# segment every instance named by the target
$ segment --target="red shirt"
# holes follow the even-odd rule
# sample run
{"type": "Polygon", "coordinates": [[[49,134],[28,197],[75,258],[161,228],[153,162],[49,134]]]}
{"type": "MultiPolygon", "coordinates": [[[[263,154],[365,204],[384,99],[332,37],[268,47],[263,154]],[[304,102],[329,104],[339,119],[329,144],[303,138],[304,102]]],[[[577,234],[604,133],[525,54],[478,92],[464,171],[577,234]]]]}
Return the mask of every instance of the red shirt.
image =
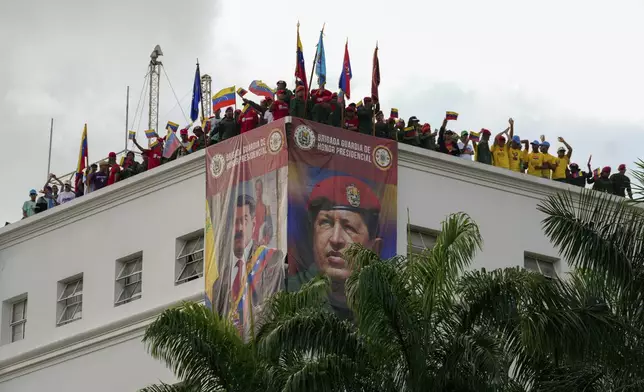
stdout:
{"type": "Polygon", "coordinates": [[[241,130],[240,132],[243,133],[247,132],[257,127],[259,123],[258,114],[253,108],[249,108],[240,118],[241,130]]]}
{"type": "Polygon", "coordinates": [[[331,100],[332,95],[333,95],[331,91],[324,89],[316,89],[311,91],[311,94],[317,104],[318,103],[327,102],[331,100]]]}
{"type": "Polygon", "coordinates": [[[116,182],[115,177],[117,173],[120,173],[120,168],[118,164],[113,164],[110,168],[108,180],[107,185],[111,185],[115,183],[116,182]]]}
{"type": "Polygon", "coordinates": [[[357,131],[358,124],[359,126],[359,121],[357,117],[356,117],[349,119],[350,118],[345,118],[345,124],[344,128],[346,129],[350,129],[351,127],[355,127],[357,131]]]}
{"type": "Polygon", "coordinates": [[[277,100],[272,103],[270,110],[273,114],[274,120],[278,120],[289,115],[289,106],[285,102],[280,100],[277,100]]]}
{"type": "Polygon", "coordinates": [[[152,148],[154,149],[148,150],[144,150],[141,155],[145,155],[148,159],[148,170],[158,167],[161,163],[161,148],[157,147],[152,148]]]}

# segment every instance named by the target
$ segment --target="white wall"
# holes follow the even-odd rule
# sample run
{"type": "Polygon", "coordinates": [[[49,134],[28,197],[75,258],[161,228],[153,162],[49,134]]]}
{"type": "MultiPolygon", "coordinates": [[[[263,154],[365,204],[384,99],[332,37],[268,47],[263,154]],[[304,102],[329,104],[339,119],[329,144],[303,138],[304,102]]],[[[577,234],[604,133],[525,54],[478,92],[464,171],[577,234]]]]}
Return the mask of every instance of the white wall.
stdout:
{"type": "MultiPolygon", "coordinates": [[[[205,184],[204,153],[199,152],[44,213],[0,229],[0,302],[28,292],[26,340],[0,346],[0,391],[125,391],[134,390],[159,379],[172,380],[171,375],[162,365],[149,357],[140,341],[145,326],[164,308],[181,300],[202,298],[203,278],[174,286],[176,239],[203,228],[205,184]],[[141,251],[143,255],[142,299],[114,307],[115,260],[141,251]],[[56,304],[57,282],[83,272],[84,282],[82,319],[56,328],[56,304]]],[[[523,265],[523,252],[528,251],[557,258],[556,252],[542,233],[541,224],[543,217],[536,209],[538,203],[548,195],[567,186],[407,146],[400,145],[398,204],[398,251],[403,254],[406,249],[408,208],[411,224],[439,231],[441,222],[450,212],[465,211],[479,224],[484,241],[484,251],[475,258],[474,268],[485,267],[489,269],[523,265]]],[[[0,322],[4,335],[8,324],[7,313],[3,311],[0,322]]],[[[558,273],[567,271],[566,263],[558,263],[558,273]]]]}

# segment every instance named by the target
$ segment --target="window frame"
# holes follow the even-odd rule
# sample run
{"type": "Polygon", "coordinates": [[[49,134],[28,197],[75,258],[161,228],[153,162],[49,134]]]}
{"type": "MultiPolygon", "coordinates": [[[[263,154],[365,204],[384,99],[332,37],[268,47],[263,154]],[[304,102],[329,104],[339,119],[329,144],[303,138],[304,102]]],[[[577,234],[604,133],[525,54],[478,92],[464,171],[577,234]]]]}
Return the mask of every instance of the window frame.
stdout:
{"type": "Polygon", "coordinates": [[[204,273],[205,245],[205,237],[203,231],[201,231],[178,240],[180,248],[175,259],[175,285],[180,285],[203,277],[204,273]],[[187,276],[182,277],[185,271],[190,267],[200,263],[201,263],[201,268],[196,270],[196,274],[192,274],[187,276]],[[190,253],[183,254],[187,246],[193,241],[195,241],[194,247],[190,253]],[[201,258],[188,261],[188,258],[201,252],[201,258]],[[201,245],[200,249],[196,249],[199,244],[201,245]]]}
{"type": "Polygon", "coordinates": [[[407,243],[408,253],[415,255],[420,255],[427,250],[431,250],[435,246],[437,239],[440,234],[440,231],[435,230],[415,225],[407,224],[407,243]],[[421,249],[413,245],[411,237],[414,234],[418,234],[425,247],[421,249]],[[430,248],[426,244],[425,237],[430,237],[433,241],[430,248]]]}
{"type": "Polygon", "coordinates": [[[114,301],[114,306],[118,306],[126,304],[139,299],[142,297],[143,267],[143,253],[139,253],[117,261],[117,270],[115,278],[115,288],[120,290],[114,301]],[[123,297],[126,292],[132,285],[134,288],[129,296],[123,297]],[[124,273],[128,267],[133,264],[136,266],[128,273],[124,275],[124,273]],[[131,278],[139,276],[138,280],[131,280],[131,278]],[[138,270],[136,269],[138,264],[138,270]]]}
{"type": "Polygon", "coordinates": [[[524,251],[524,259],[523,268],[529,271],[541,274],[543,276],[548,279],[552,279],[559,280],[561,279],[557,270],[557,266],[560,261],[560,259],[547,256],[539,254],[532,252],[524,251]],[[542,263],[548,264],[551,266],[554,276],[549,276],[543,272],[542,263]],[[526,259],[531,259],[529,260],[534,261],[537,267],[537,270],[532,269],[526,267],[526,259]]]}
{"type": "Polygon", "coordinates": [[[60,313],[57,317],[56,327],[65,325],[78,320],[82,319],[83,292],[84,284],[82,275],[58,283],[64,285],[59,296],[58,295],[57,303],[60,307],[60,313]],[[66,319],[63,318],[67,314],[67,310],[72,308],[73,307],[75,308],[71,317],[66,319]],[[71,293],[67,296],[63,297],[67,290],[71,285],[75,285],[71,293]],[[67,301],[75,298],[79,298],[79,300],[74,302],[68,303],[67,301]],[[79,317],[75,316],[79,313],[79,317]]]}
{"type": "Polygon", "coordinates": [[[26,335],[27,309],[28,303],[28,299],[26,297],[15,301],[10,304],[11,310],[11,316],[9,324],[10,328],[10,339],[9,343],[13,343],[25,339],[26,335]],[[23,304],[22,314],[22,318],[18,320],[14,320],[15,314],[15,307],[20,304],[23,304]],[[21,328],[21,335],[20,339],[15,339],[15,332],[16,328],[21,328]]]}

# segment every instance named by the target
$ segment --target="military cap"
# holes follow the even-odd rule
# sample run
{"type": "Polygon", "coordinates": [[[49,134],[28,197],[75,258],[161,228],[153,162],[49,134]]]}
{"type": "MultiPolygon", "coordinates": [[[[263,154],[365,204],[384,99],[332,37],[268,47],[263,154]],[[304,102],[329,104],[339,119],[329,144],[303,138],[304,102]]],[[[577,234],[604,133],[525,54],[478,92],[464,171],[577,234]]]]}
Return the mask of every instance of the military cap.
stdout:
{"type": "Polygon", "coordinates": [[[316,184],[311,193],[309,198],[308,209],[323,206],[334,211],[335,209],[356,211],[359,210],[375,212],[380,212],[381,206],[377,196],[369,186],[362,181],[350,176],[334,176],[325,179],[316,184]]]}

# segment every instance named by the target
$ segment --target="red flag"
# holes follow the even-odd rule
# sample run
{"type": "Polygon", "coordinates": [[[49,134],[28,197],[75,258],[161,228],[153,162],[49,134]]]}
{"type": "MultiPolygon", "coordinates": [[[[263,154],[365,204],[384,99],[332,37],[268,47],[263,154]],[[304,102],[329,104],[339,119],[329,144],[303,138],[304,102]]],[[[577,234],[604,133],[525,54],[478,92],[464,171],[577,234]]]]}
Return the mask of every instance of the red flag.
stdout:
{"type": "Polygon", "coordinates": [[[372,78],[371,95],[373,102],[379,102],[379,97],[378,88],[380,84],[380,71],[378,55],[378,44],[374,50],[373,61],[372,78]]]}
{"type": "Polygon", "coordinates": [[[343,63],[343,69],[340,77],[339,84],[339,89],[343,92],[346,97],[350,99],[350,81],[352,77],[352,73],[348,49],[348,39],[345,45],[345,51],[343,63]]]}

